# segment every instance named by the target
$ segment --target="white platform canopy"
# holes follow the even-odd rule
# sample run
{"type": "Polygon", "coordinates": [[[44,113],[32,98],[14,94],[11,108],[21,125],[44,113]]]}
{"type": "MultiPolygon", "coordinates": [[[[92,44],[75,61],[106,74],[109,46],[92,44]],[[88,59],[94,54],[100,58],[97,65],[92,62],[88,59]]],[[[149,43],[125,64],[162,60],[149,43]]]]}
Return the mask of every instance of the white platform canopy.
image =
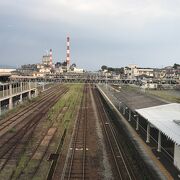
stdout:
{"type": "Polygon", "coordinates": [[[169,138],[175,143],[179,145],[180,145],[180,104],[178,103],[173,103],[169,104],[157,106],[147,108],[137,109],[136,110],[139,114],[150,122],[153,126],[159,130],[169,138]]]}

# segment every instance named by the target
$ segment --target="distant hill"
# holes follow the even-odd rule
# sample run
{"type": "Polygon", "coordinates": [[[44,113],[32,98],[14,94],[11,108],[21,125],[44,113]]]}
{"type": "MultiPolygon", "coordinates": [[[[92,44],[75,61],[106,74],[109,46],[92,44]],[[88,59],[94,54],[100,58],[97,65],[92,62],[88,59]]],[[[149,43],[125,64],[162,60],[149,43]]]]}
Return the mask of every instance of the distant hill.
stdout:
{"type": "Polygon", "coordinates": [[[0,63],[0,68],[9,69],[16,69],[16,67],[15,66],[7,65],[1,65],[0,63]]]}

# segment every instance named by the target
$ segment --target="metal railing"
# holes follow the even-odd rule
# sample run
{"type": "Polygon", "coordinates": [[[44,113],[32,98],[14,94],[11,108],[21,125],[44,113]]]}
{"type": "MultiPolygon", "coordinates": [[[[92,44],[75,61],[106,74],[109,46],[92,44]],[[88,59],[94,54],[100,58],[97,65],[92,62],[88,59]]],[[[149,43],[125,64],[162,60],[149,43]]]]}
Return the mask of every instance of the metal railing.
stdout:
{"type": "Polygon", "coordinates": [[[0,99],[11,96],[11,95],[15,95],[25,91],[30,91],[28,90],[35,89],[37,87],[37,83],[35,82],[23,82],[19,83],[15,83],[3,85],[2,83],[0,86],[2,87],[0,91],[0,99]]]}

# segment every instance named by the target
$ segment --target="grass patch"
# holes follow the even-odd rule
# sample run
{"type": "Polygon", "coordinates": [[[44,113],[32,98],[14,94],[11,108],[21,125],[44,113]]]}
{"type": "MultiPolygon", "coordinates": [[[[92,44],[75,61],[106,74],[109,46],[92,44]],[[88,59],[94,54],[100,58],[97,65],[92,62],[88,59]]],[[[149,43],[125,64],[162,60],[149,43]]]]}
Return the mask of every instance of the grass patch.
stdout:
{"type": "Polygon", "coordinates": [[[14,127],[13,127],[8,131],[11,133],[15,133],[16,132],[16,128],[14,127]]]}
{"type": "Polygon", "coordinates": [[[180,103],[180,95],[178,96],[179,95],[175,95],[171,92],[173,92],[173,90],[157,90],[147,89],[143,91],[137,86],[137,87],[135,86],[126,85],[122,86],[122,89],[130,92],[134,91],[138,93],[143,93],[149,95],[155,96],[159,98],[163,99],[170,102],[180,103]]]}
{"type": "Polygon", "coordinates": [[[149,94],[154,95],[161,98],[171,102],[175,102],[180,103],[180,97],[176,96],[171,94],[171,91],[165,90],[147,90],[146,92],[149,94]]]}

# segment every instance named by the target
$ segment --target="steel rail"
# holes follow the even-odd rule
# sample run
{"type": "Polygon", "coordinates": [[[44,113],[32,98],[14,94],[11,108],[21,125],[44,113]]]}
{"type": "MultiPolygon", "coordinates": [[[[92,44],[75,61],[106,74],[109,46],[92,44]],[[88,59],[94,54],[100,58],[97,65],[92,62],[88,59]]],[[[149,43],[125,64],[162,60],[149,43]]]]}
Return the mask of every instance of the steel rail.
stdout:
{"type": "MultiPolygon", "coordinates": [[[[41,99],[40,100],[40,101],[35,102],[29,106],[27,108],[22,110],[11,117],[6,120],[8,121],[4,121],[4,122],[0,124],[0,131],[1,131],[7,127],[11,124],[16,121],[21,117],[22,117],[26,114],[29,113],[30,109],[32,112],[33,108],[35,110],[44,104],[45,104],[47,99],[49,99],[49,96],[53,95],[51,96],[53,96],[55,92],[55,91],[54,89],[51,93],[47,94],[41,99]]],[[[62,91],[64,90],[62,87],[62,91]]],[[[21,122],[20,120],[19,124],[21,122]]]]}
{"type": "Polygon", "coordinates": [[[117,158],[115,152],[113,148],[113,144],[112,143],[106,127],[103,119],[104,119],[102,115],[102,110],[100,108],[100,104],[101,106],[99,95],[98,97],[97,92],[95,93],[94,91],[93,95],[94,93],[96,104],[97,104],[97,108],[99,113],[98,114],[103,126],[104,131],[109,145],[111,150],[111,151],[115,164],[118,174],[120,180],[123,180],[122,174],[120,170],[120,168],[118,164],[117,158]]]}
{"type": "Polygon", "coordinates": [[[115,130],[112,125],[110,121],[106,111],[102,103],[102,101],[99,102],[101,103],[104,114],[109,123],[109,127],[114,140],[115,140],[116,145],[118,149],[118,151],[122,160],[127,173],[130,180],[135,179],[136,179],[134,174],[131,168],[130,169],[130,165],[129,165],[127,160],[125,160],[126,156],[125,157],[125,152],[123,150],[121,146],[118,142],[117,133],[116,134],[115,130]]]}
{"type": "MultiPolygon", "coordinates": [[[[72,173],[73,165],[75,154],[76,147],[79,133],[80,131],[79,132],[80,126],[80,124],[83,118],[83,108],[82,108],[84,104],[86,93],[85,95],[85,90],[86,86],[84,86],[83,95],[81,102],[81,107],[79,111],[78,121],[75,123],[77,123],[75,127],[75,133],[73,139],[74,137],[73,141],[73,145],[72,152],[70,159],[68,174],[67,179],[70,180],[71,178],[72,173]]],[[[84,172],[85,174],[85,167],[84,169],[85,164],[85,160],[84,155],[86,155],[86,153],[84,151],[85,147],[84,147],[83,148],[83,155],[82,170],[82,176],[83,180],[85,177],[84,172]]],[[[84,138],[86,137],[83,134],[84,138]]],[[[84,144],[83,142],[83,147],[84,145],[84,144]]]]}
{"type": "Polygon", "coordinates": [[[136,179],[134,174],[132,170],[129,165],[125,155],[126,154],[123,150],[119,143],[118,142],[117,133],[115,133],[115,131],[110,121],[106,111],[100,98],[97,94],[97,92],[96,91],[96,96],[98,101],[101,105],[101,110],[99,105],[98,107],[100,118],[102,122],[105,133],[108,140],[108,142],[110,145],[111,150],[113,155],[113,158],[115,162],[120,179],[123,179],[123,176],[121,170],[120,170],[118,161],[116,156],[114,150],[112,142],[112,138],[111,141],[109,135],[107,128],[103,119],[104,119],[102,115],[103,114],[108,122],[108,126],[114,141],[117,149],[118,149],[118,153],[120,156],[124,166],[129,179],[132,180],[132,179],[136,179]]]}
{"type": "MultiPolygon", "coordinates": [[[[43,113],[40,113],[35,115],[32,117],[37,117],[32,121],[30,121],[30,120],[23,125],[19,130],[18,128],[18,132],[14,135],[12,136],[7,140],[1,144],[0,153],[1,151],[0,155],[0,159],[1,158],[9,151],[11,147],[17,143],[20,137],[23,137],[23,130],[25,129],[24,133],[28,132],[28,129],[30,129],[30,126],[32,122],[34,122],[36,123],[37,120],[37,124],[42,117],[43,115],[43,113]],[[10,144],[9,145],[4,151],[3,153],[2,149],[3,147],[4,149],[6,144],[10,144]],[[10,142],[11,140],[11,144],[10,142]]],[[[52,97],[48,97],[50,98],[48,99],[50,103],[49,102],[50,107],[54,102],[57,99],[63,94],[67,91],[66,90],[62,92],[61,92],[59,96],[56,96],[56,95],[52,97]]],[[[48,110],[48,108],[45,104],[41,107],[43,112],[44,109],[48,110]]]]}
{"type": "Polygon", "coordinates": [[[85,86],[85,108],[84,117],[84,121],[83,126],[84,124],[83,131],[83,145],[84,143],[83,148],[83,166],[82,164],[83,172],[82,170],[83,174],[83,178],[82,179],[84,180],[85,178],[85,170],[86,156],[86,143],[87,129],[87,106],[86,108],[87,104],[87,94],[88,96],[87,86],[85,86]]]}

